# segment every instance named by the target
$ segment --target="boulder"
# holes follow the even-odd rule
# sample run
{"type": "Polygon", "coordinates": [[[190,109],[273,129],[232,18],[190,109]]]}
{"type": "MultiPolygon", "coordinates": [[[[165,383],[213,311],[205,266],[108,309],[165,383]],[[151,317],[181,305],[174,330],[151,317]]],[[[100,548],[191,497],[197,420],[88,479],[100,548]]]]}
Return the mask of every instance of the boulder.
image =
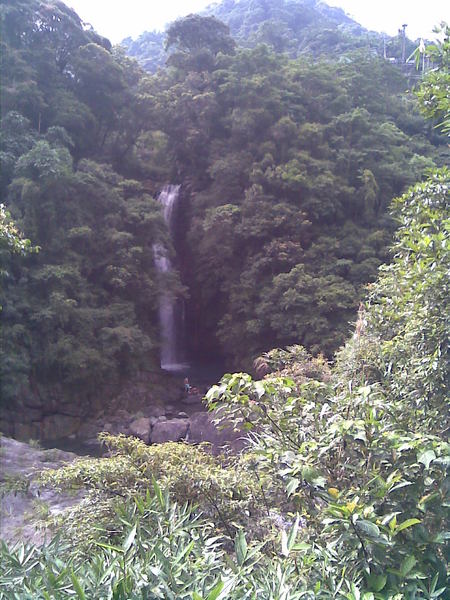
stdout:
{"type": "Polygon", "coordinates": [[[48,529],[41,527],[40,518],[36,509],[37,503],[45,505],[50,515],[55,515],[81,501],[84,491],[75,496],[71,493],[67,494],[61,494],[54,490],[39,487],[35,482],[35,478],[43,469],[56,468],[77,458],[75,454],[55,449],[45,450],[2,436],[0,440],[1,463],[0,476],[0,484],[8,480],[8,485],[15,481],[17,489],[8,491],[8,487],[2,490],[0,517],[0,538],[13,544],[19,542],[42,544],[45,538],[50,539],[52,534],[48,529]]]}
{"type": "Polygon", "coordinates": [[[171,441],[176,442],[184,439],[188,431],[189,421],[188,419],[176,419],[178,418],[164,421],[160,421],[154,424],[151,436],[151,443],[161,443],[171,441]]]}
{"type": "Polygon", "coordinates": [[[149,443],[152,428],[151,417],[142,417],[135,420],[130,423],[129,428],[131,434],[137,437],[146,443],[149,443]]]}
{"type": "Polygon", "coordinates": [[[223,429],[218,429],[214,423],[214,413],[201,412],[197,412],[192,414],[189,420],[189,431],[188,442],[193,443],[210,442],[212,450],[214,454],[218,454],[223,449],[229,448],[235,451],[240,451],[245,445],[242,432],[235,431],[230,426],[223,429]]]}
{"type": "Polygon", "coordinates": [[[14,428],[14,434],[16,438],[22,441],[28,441],[32,439],[38,439],[40,436],[40,423],[24,423],[16,422],[14,428]]]}

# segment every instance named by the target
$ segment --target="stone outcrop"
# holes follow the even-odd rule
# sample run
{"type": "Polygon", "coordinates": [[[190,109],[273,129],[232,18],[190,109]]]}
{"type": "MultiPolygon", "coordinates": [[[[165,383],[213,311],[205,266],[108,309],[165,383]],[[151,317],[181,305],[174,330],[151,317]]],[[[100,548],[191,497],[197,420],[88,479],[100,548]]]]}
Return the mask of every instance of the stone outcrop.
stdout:
{"type": "MultiPolygon", "coordinates": [[[[52,389],[26,386],[18,389],[15,402],[3,404],[0,408],[0,430],[4,435],[25,441],[35,439],[43,441],[58,440],[69,436],[86,437],[83,430],[87,428],[95,429],[91,422],[102,418],[102,411],[107,405],[109,414],[116,417],[121,410],[133,415],[140,411],[147,417],[165,415],[164,406],[169,400],[178,402],[182,395],[182,382],[171,376],[158,371],[140,373],[130,381],[124,382],[122,388],[112,387],[81,397],[67,397],[62,387],[56,384],[52,389]]],[[[121,417],[121,421],[111,422],[112,433],[129,433],[129,431],[121,430],[121,426],[127,419],[121,417]]]]}
{"type": "Polygon", "coordinates": [[[185,439],[189,428],[189,420],[186,419],[175,418],[155,423],[152,430],[150,439],[152,443],[161,443],[170,441],[175,442],[185,439]]]}
{"type": "Polygon", "coordinates": [[[2,488],[0,496],[0,538],[13,543],[18,540],[37,544],[41,544],[50,532],[36,526],[42,513],[49,515],[55,515],[76,504],[81,500],[82,495],[61,494],[53,490],[38,488],[35,482],[36,475],[44,469],[56,468],[77,458],[75,454],[55,449],[44,450],[19,441],[1,436],[0,441],[0,483],[2,488]]]}
{"type": "Polygon", "coordinates": [[[229,448],[235,451],[241,450],[245,446],[242,436],[242,432],[234,431],[231,427],[219,428],[214,424],[214,413],[202,412],[193,413],[189,420],[189,431],[187,439],[190,443],[197,443],[206,442],[210,443],[213,453],[217,453],[225,448],[229,448]]]}
{"type": "Polygon", "coordinates": [[[150,436],[152,428],[152,423],[150,417],[142,417],[135,420],[130,423],[129,428],[131,434],[137,437],[146,443],[150,443],[150,436]]]}
{"type": "MultiPolygon", "coordinates": [[[[54,490],[38,488],[35,478],[42,469],[58,467],[77,458],[77,454],[56,449],[44,450],[16,440],[0,436],[0,482],[3,492],[0,496],[1,500],[0,523],[0,538],[13,542],[18,539],[38,544],[42,543],[50,533],[44,529],[36,529],[36,523],[39,519],[38,510],[45,511],[47,516],[54,515],[76,504],[82,499],[83,495],[60,494],[54,490]]],[[[189,414],[183,410],[177,411],[175,406],[170,407],[166,414],[159,408],[150,407],[146,410],[133,414],[121,408],[113,415],[104,415],[96,420],[84,424],[80,429],[88,438],[73,436],[67,440],[77,453],[82,454],[99,455],[100,450],[97,434],[102,431],[109,431],[114,434],[121,433],[135,436],[149,444],[184,441],[194,444],[205,442],[210,443],[211,451],[215,454],[228,450],[239,452],[245,445],[242,433],[229,427],[218,429],[214,423],[214,414],[201,410],[192,411],[193,406],[185,407],[189,414]]],[[[57,426],[57,421],[49,421],[49,425],[57,426]]]]}

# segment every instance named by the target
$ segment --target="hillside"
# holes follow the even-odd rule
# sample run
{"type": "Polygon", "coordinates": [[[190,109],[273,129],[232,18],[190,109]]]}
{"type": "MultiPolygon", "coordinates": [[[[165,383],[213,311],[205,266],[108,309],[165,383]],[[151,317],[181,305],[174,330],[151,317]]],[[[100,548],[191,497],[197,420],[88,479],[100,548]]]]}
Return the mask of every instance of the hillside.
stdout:
{"type": "MultiPolygon", "coordinates": [[[[213,16],[228,25],[232,36],[241,47],[252,48],[263,43],[276,52],[286,53],[292,58],[304,55],[314,59],[320,57],[336,59],[348,52],[362,48],[379,57],[386,56],[390,58],[400,59],[402,54],[402,42],[399,36],[391,37],[367,30],[345,14],[342,9],[329,6],[320,0],[225,0],[213,4],[200,14],[204,16],[213,16]]],[[[166,36],[165,32],[145,31],[134,40],[127,38],[121,42],[129,55],[137,59],[146,70],[153,72],[164,66],[166,58],[164,47],[166,36]]],[[[414,50],[415,46],[411,40],[406,39],[406,57],[414,50]]]]}
{"type": "Polygon", "coordinates": [[[311,351],[331,357],[346,338],[367,282],[375,280],[378,266],[385,260],[394,225],[386,212],[391,198],[422,177],[427,168],[445,161],[443,139],[422,119],[399,71],[361,48],[346,54],[346,61],[294,59],[263,46],[240,48],[225,25],[214,17],[193,16],[174,23],[168,31],[169,66],[155,76],[148,75],[136,62],[91,30],[85,30],[76,14],[60,2],[43,5],[36,0],[28,0],[20,5],[8,0],[2,13],[2,195],[18,226],[40,251],[25,257],[4,255],[1,367],[2,428],[10,432],[18,422],[24,435],[53,436],[52,422],[75,432],[88,410],[101,411],[120,390],[159,370],[162,337],[159,316],[160,298],[185,299],[186,350],[191,361],[216,360],[228,367],[250,365],[255,357],[277,345],[301,343],[311,351]],[[173,241],[155,197],[167,183],[182,185],[173,241]],[[154,245],[165,247],[176,268],[163,276],[157,272],[154,260],[154,245]]]}
{"type": "MultiPolygon", "coordinates": [[[[244,47],[233,38],[227,24],[210,15],[189,15],[167,28],[167,64],[153,75],[89,28],[61,0],[4,0],[0,7],[1,39],[0,316],[0,600],[450,600],[448,509],[450,456],[448,398],[449,360],[450,181],[448,137],[450,130],[450,27],[442,26],[442,39],[424,49],[427,68],[415,93],[408,92],[402,71],[366,47],[354,47],[334,56],[277,52],[266,44],[244,47]],[[41,442],[60,447],[69,443],[79,455],[38,447],[41,442]],[[184,338],[184,356],[173,352],[184,338]],[[189,372],[179,356],[198,369],[189,372]]],[[[238,25],[250,37],[261,29],[249,15],[238,25]]],[[[343,15],[308,2],[329,23],[343,15]]],[[[268,11],[288,4],[254,3],[245,6],[268,11]]],[[[227,2],[231,10],[245,3],[227,2]]]]}
{"type": "Polygon", "coordinates": [[[15,424],[25,437],[57,437],[76,430],[86,412],[100,410],[106,398],[111,399],[125,380],[129,383],[141,369],[159,369],[159,331],[158,310],[160,289],[181,290],[176,274],[167,282],[157,277],[153,255],[153,243],[172,246],[159,207],[151,194],[160,187],[160,165],[147,159],[145,173],[139,172],[139,158],[131,154],[139,137],[148,132],[147,114],[139,114],[138,86],[143,74],[140,68],[93,31],[84,29],[78,16],[61,2],[45,4],[31,0],[19,4],[8,1],[2,5],[2,62],[1,195],[24,234],[41,250],[26,257],[10,256],[2,247],[2,269],[8,273],[2,278],[1,409],[1,430],[13,433],[15,424]],[[153,184],[142,184],[152,176],[153,184]],[[62,431],[53,426],[57,421],[62,431]]]}

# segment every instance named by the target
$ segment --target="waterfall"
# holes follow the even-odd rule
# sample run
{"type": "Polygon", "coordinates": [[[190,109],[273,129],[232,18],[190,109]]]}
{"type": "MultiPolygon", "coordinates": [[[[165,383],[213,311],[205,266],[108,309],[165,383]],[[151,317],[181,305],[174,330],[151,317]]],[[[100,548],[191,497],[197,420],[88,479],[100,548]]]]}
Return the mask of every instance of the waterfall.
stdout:
{"type": "MultiPolygon", "coordinates": [[[[187,365],[183,363],[181,349],[181,316],[177,300],[171,294],[163,293],[160,298],[159,305],[159,315],[161,335],[161,367],[166,370],[173,371],[180,371],[186,369],[187,365]]],[[[173,219],[174,213],[178,199],[180,186],[168,185],[163,188],[158,198],[163,208],[164,218],[170,233],[173,235],[173,219]]],[[[173,268],[171,261],[164,246],[158,243],[153,246],[155,261],[155,265],[158,272],[163,274],[172,272],[173,268]]]]}

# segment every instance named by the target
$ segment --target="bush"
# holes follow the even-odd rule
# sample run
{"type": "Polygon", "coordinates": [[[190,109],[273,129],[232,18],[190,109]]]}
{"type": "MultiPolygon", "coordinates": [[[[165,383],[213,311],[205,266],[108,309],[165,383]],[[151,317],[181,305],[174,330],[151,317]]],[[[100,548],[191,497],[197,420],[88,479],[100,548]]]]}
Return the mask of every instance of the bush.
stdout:
{"type": "Polygon", "coordinates": [[[207,451],[208,444],[196,446],[173,442],[149,446],[136,438],[104,433],[99,437],[107,447],[111,456],[99,459],[82,459],[56,470],[48,470],[41,474],[40,483],[58,489],[89,490],[88,496],[81,505],[59,517],[54,524],[68,535],[80,550],[85,549],[96,535],[96,526],[100,521],[104,528],[113,532],[115,528],[114,511],[121,501],[147,493],[156,478],[162,487],[167,488],[176,502],[191,504],[207,518],[215,519],[218,531],[233,539],[237,529],[245,526],[249,537],[270,537],[272,529],[276,529],[276,507],[280,502],[280,490],[255,469],[255,459],[250,454],[228,459],[215,457],[207,451]]]}

